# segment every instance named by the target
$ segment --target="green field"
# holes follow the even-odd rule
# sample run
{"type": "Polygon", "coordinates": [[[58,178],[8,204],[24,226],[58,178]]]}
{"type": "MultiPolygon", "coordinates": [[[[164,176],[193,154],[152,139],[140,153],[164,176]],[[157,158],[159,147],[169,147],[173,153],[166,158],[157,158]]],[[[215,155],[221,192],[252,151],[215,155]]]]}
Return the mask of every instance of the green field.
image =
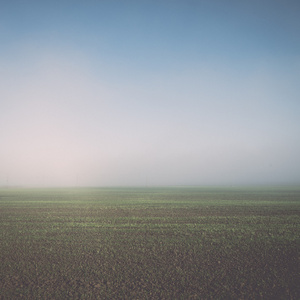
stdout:
{"type": "Polygon", "coordinates": [[[227,299],[300,299],[299,253],[300,239],[300,187],[227,188],[223,187],[166,187],[162,188],[100,188],[56,189],[0,189],[0,299],[227,299]]]}

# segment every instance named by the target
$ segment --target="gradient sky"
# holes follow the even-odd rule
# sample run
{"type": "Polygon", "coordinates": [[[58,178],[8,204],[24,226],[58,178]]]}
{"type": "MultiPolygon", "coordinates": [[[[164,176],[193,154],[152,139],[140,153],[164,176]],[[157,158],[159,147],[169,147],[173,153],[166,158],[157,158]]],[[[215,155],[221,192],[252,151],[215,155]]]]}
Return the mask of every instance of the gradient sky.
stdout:
{"type": "Polygon", "coordinates": [[[31,1],[5,0],[0,2],[0,185],[44,186],[181,185],[300,184],[300,2],[296,0],[196,1],[142,1],[95,0],[75,1],[31,1]]]}

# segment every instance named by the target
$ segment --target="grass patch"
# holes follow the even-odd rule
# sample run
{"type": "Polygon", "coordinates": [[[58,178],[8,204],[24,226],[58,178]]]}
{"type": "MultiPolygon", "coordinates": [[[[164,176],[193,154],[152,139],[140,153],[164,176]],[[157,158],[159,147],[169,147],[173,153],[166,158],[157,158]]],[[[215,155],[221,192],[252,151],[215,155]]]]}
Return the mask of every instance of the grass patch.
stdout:
{"type": "Polygon", "coordinates": [[[0,299],[96,299],[225,299],[299,299],[299,240],[300,218],[300,189],[283,187],[269,188],[215,188],[178,187],[174,188],[101,188],[79,189],[0,189],[0,207],[1,211],[0,230],[1,234],[0,299]]]}

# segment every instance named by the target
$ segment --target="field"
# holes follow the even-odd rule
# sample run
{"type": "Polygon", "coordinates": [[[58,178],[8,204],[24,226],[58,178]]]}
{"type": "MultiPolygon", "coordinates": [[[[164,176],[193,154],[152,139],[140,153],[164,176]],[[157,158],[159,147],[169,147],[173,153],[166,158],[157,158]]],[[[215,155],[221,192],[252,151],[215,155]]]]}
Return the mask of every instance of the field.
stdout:
{"type": "Polygon", "coordinates": [[[120,188],[34,189],[0,189],[0,299],[212,299],[300,299],[299,251],[300,215],[300,187],[262,187],[258,188],[192,187],[120,188]]]}

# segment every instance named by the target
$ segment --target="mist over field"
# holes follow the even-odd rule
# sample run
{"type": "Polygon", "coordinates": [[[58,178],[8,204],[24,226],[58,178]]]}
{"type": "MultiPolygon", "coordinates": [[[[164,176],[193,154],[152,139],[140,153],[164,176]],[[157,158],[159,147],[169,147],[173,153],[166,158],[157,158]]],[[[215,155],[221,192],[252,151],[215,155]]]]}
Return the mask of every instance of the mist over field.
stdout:
{"type": "Polygon", "coordinates": [[[71,4],[67,1],[7,1],[0,5],[0,186],[40,186],[183,185],[300,184],[300,91],[299,87],[300,69],[300,6],[298,1],[250,1],[243,3],[236,1],[181,1],[75,1],[71,4]]]}

